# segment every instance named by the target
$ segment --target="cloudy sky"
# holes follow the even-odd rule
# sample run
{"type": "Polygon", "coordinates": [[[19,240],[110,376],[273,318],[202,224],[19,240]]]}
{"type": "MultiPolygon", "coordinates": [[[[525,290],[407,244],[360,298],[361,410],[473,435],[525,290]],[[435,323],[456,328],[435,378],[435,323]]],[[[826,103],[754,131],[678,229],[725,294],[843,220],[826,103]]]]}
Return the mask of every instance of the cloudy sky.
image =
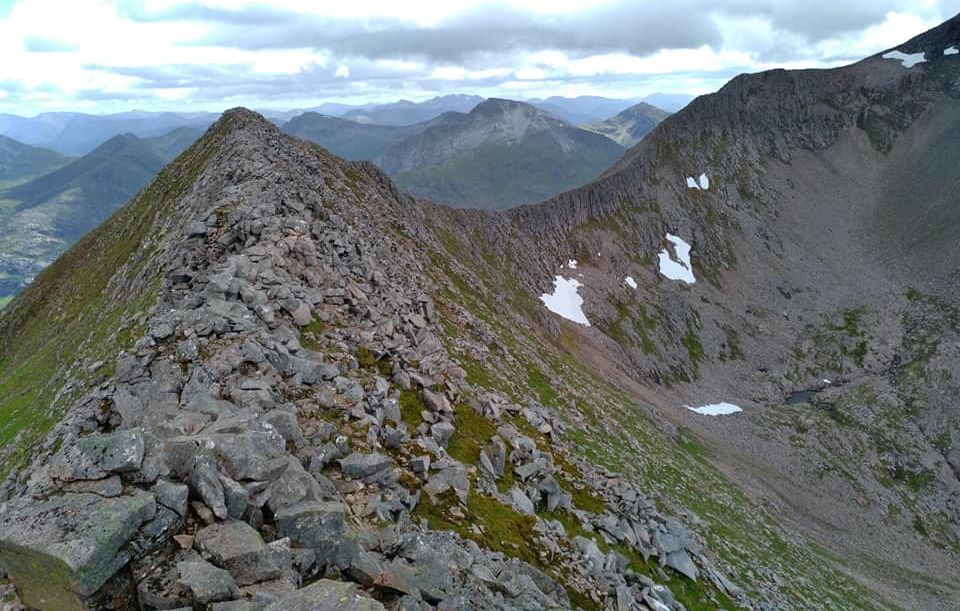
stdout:
{"type": "Polygon", "coordinates": [[[516,98],[593,94],[634,99],[655,92],[699,94],[715,90],[735,74],[777,67],[826,67],[844,64],[898,44],[960,12],[960,0],[501,0],[391,0],[0,0],[0,111],[29,115],[50,110],[105,112],[133,109],[219,109],[239,105],[263,108],[303,108],[327,101],[353,103],[425,98],[455,92],[516,98]]]}

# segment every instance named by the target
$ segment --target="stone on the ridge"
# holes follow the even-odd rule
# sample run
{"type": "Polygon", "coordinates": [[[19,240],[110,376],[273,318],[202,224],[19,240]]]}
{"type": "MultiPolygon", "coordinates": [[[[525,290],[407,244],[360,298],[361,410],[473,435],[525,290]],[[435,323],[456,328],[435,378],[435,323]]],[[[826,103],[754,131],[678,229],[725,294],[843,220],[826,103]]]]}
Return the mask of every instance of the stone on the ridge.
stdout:
{"type": "Polygon", "coordinates": [[[188,469],[197,455],[204,454],[214,457],[222,467],[225,474],[239,482],[254,480],[259,481],[271,481],[280,475],[288,464],[283,438],[271,428],[271,434],[256,432],[225,432],[172,438],[166,441],[166,453],[172,468],[177,471],[188,469]]]}
{"type": "Polygon", "coordinates": [[[277,512],[275,516],[278,537],[289,537],[292,545],[296,547],[317,547],[341,535],[346,527],[345,517],[347,510],[343,504],[338,502],[307,502],[284,508],[277,512]]]}
{"type": "Polygon", "coordinates": [[[699,571],[688,553],[684,550],[676,550],[665,555],[665,564],[692,580],[696,581],[699,576],[699,571]]]}
{"type": "Polygon", "coordinates": [[[159,480],[153,487],[151,491],[155,496],[158,503],[172,510],[182,517],[186,516],[187,511],[189,491],[188,486],[174,483],[164,480],[159,480]]]}
{"type": "Polygon", "coordinates": [[[357,586],[352,583],[321,579],[313,584],[297,591],[268,606],[265,611],[385,611],[383,605],[374,599],[360,595],[357,586]]]}
{"type": "Polygon", "coordinates": [[[424,488],[431,498],[435,498],[444,492],[451,489],[456,493],[461,502],[466,503],[467,498],[470,486],[470,481],[465,468],[462,464],[456,463],[430,476],[424,488]]]}
{"type": "Polygon", "coordinates": [[[189,238],[202,237],[207,235],[207,228],[204,222],[196,221],[189,224],[186,229],[186,236],[189,238]]]}
{"type": "Polygon", "coordinates": [[[455,431],[454,425],[448,422],[439,422],[431,426],[431,434],[440,446],[446,448],[448,445],[455,431]]]}
{"type": "Polygon", "coordinates": [[[285,304],[284,308],[289,311],[296,325],[301,327],[310,324],[313,320],[310,308],[306,303],[295,300],[291,301],[296,301],[296,305],[290,304],[285,304]]]}
{"type": "Polygon", "coordinates": [[[157,510],[154,496],[140,490],[131,495],[103,498],[93,494],[70,494],[39,501],[24,497],[8,503],[0,517],[0,562],[17,588],[22,603],[33,608],[71,611],[84,609],[84,602],[130,560],[130,554],[123,548],[135,535],[141,524],[153,518],[157,510]]]}
{"type": "Polygon", "coordinates": [[[388,456],[377,453],[364,454],[362,453],[353,453],[340,461],[341,467],[344,474],[353,479],[362,479],[377,473],[389,467],[392,463],[392,459],[388,456]]]}
{"type": "Polygon", "coordinates": [[[236,520],[230,520],[205,527],[196,533],[195,545],[204,557],[216,565],[230,572],[238,585],[245,585],[279,577],[281,573],[281,569],[258,532],[247,523],[236,520]]]}
{"type": "Polygon", "coordinates": [[[179,572],[179,583],[191,591],[195,602],[202,604],[231,600],[239,596],[240,592],[232,576],[225,570],[216,567],[205,561],[186,561],[176,564],[179,572]]]}
{"type": "Polygon", "coordinates": [[[226,504],[224,488],[216,465],[212,459],[206,456],[200,456],[191,469],[187,481],[198,497],[203,501],[218,518],[225,519],[229,516],[226,504]]]}
{"type": "Polygon", "coordinates": [[[429,409],[434,412],[440,412],[449,413],[453,411],[449,401],[445,395],[441,393],[436,393],[424,387],[422,394],[424,402],[429,409]]]}
{"type": "Polygon", "coordinates": [[[54,459],[52,468],[54,477],[63,481],[87,480],[102,479],[112,472],[119,473],[135,471],[141,467],[144,455],[144,442],[142,433],[138,428],[105,434],[95,434],[80,438],[70,445],[54,459]]]}
{"type": "Polygon", "coordinates": [[[514,508],[521,513],[527,515],[534,515],[536,511],[533,503],[524,491],[517,487],[513,487],[510,492],[511,501],[514,508]]]}

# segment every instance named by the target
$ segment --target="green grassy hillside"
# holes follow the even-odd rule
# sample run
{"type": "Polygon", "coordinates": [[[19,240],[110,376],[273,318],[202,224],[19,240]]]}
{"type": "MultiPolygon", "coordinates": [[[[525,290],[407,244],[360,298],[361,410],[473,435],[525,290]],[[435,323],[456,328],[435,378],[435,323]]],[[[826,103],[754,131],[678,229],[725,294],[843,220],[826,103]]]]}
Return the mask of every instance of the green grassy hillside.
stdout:
{"type": "Polygon", "coordinates": [[[4,136],[0,136],[0,188],[13,186],[35,177],[49,172],[69,162],[69,158],[50,150],[30,146],[4,136]]]}

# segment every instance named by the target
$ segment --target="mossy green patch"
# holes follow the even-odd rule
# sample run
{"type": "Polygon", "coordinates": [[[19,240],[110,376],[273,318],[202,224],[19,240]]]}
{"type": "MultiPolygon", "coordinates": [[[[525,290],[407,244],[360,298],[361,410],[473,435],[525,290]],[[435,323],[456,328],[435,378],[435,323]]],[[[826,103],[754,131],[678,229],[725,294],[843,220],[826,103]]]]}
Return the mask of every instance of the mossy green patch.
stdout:
{"type": "Polygon", "coordinates": [[[317,319],[313,319],[310,323],[300,328],[300,343],[303,347],[315,352],[320,352],[322,349],[322,345],[320,342],[320,338],[327,325],[321,320],[317,319]]]}
{"type": "Polygon", "coordinates": [[[489,420],[476,412],[470,407],[464,404],[457,404],[455,408],[455,417],[454,421],[455,431],[449,443],[448,452],[452,457],[461,462],[474,465],[478,463],[480,451],[483,445],[487,444],[492,436],[497,435],[496,426],[489,420]]]}
{"type": "Polygon", "coordinates": [[[356,353],[356,357],[360,366],[364,368],[370,368],[376,365],[377,359],[373,352],[364,346],[358,346],[356,353]]]}
{"type": "Polygon", "coordinates": [[[426,405],[420,392],[413,390],[403,390],[400,395],[399,401],[402,421],[410,427],[414,429],[422,422],[421,412],[427,409],[426,405]]]}

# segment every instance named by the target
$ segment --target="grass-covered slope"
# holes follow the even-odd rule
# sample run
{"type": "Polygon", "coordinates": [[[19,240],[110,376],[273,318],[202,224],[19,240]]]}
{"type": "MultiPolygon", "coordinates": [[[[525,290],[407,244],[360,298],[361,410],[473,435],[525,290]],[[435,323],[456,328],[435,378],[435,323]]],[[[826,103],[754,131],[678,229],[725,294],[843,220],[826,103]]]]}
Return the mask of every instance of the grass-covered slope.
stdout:
{"type": "Polygon", "coordinates": [[[161,223],[169,223],[177,202],[192,186],[216,148],[216,133],[186,151],[128,204],[117,211],[37,276],[36,280],[0,312],[0,445],[4,449],[4,474],[28,457],[30,449],[63,415],[63,409],[93,383],[110,373],[120,350],[128,349],[141,332],[138,322],[152,304],[163,275],[156,252],[163,233],[156,231],[161,223]]]}
{"type": "MultiPolygon", "coordinates": [[[[556,443],[567,449],[570,463],[582,462],[620,474],[643,490],[652,491],[661,509],[683,517],[706,540],[708,553],[717,559],[729,578],[754,601],[765,601],[782,609],[894,609],[846,575],[844,567],[833,555],[781,520],[781,516],[749,498],[713,464],[714,447],[691,430],[677,427],[641,401],[644,391],[621,373],[619,364],[612,362],[579,334],[578,326],[565,322],[551,329],[537,296],[518,283],[511,268],[518,254],[497,255],[477,233],[452,231],[464,218],[438,208],[426,212],[431,233],[439,237],[432,257],[438,289],[436,296],[447,347],[467,373],[467,379],[478,391],[495,388],[522,406],[533,400],[557,411],[567,428],[556,443]]],[[[665,580],[687,609],[734,609],[736,604],[705,583],[690,582],[671,570],[661,569],[623,548],[613,548],[625,553],[635,571],[665,580]]],[[[609,545],[600,534],[582,531],[577,520],[561,511],[557,516],[570,533],[595,538],[600,546],[609,545]]],[[[575,506],[581,510],[602,512],[604,507],[588,494],[575,495],[575,506]]],[[[500,521],[509,529],[511,515],[487,516],[489,508],[475,507],[475,519],[500,521]]],[[[503,537],[524,550],[523,539],[506,532],[503,537]]],[[[427,513],[427,518],[443,526],[443,516],[427,513]]],[[[577,601],[587,609],[589,601],[577,601]]]]}
{"type": "Polygon", "coordinates": [[[542,200],[561,191],[581,185],[595,178],[613,163],[623,151],[620,147],[605,139],[582,138],[574,154],[567,153],[546,131],[531,136],[516,144],[496,142],[485,144],[451,158],[439,164],[426,166],[397,174],[394,179],[401,188],[411,193],[436,201],[453,205],[498,209],[542,200]]]}

